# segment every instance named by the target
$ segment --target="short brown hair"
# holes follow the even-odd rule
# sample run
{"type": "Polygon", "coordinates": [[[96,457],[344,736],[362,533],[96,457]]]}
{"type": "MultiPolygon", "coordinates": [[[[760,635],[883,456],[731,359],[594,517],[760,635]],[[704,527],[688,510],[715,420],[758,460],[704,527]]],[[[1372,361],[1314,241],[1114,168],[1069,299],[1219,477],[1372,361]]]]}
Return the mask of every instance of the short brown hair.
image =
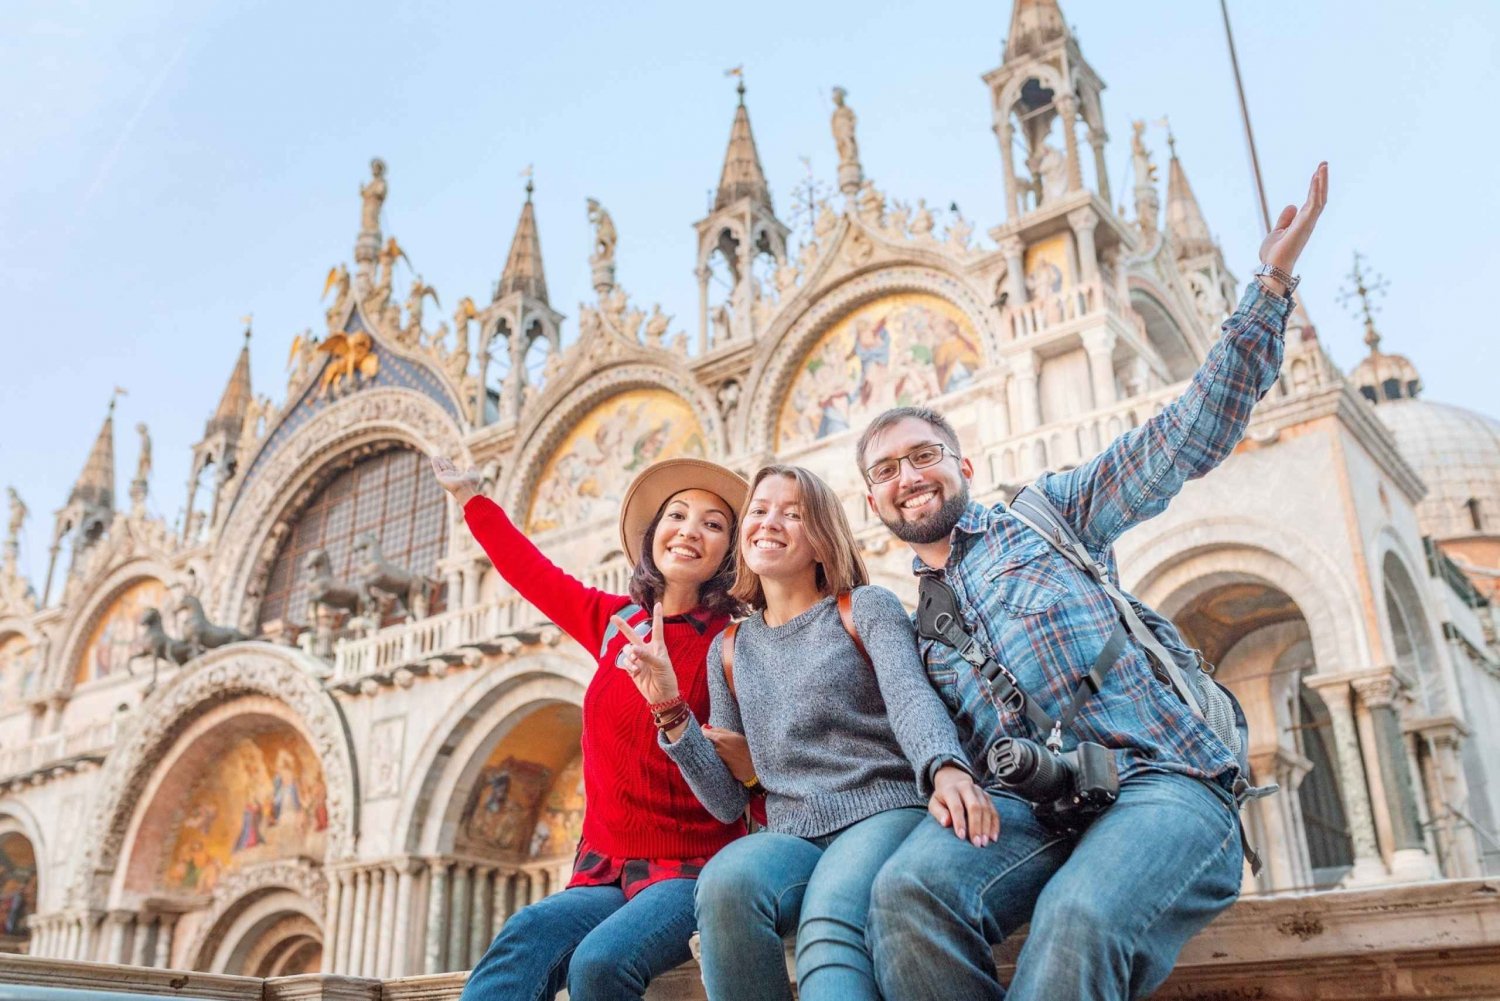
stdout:
{"type": "Polygon", "coordinates": [[[902,420],[909,419],[920,420],[932,427],[942,442],[951,449],[955,457],[961,457],[961,447],[956,431],[944,415],[934,409],[924,406],[903,406],[886,410],[873,419],[856,442],[856,461],[862,478],[868,480],[866,473],[866,452],[873,438],[902,420]]]}
{"type": "MultiPolygon", "coordinates": [[[[771,476],[781,476],[792,480],[797,484],[804,530],[817,560],[816,585],[822,594],[839,594],[869,583],[869,576],[844,510],[836,494],[828,484],[810,470],[794,465],[773,464],[762,467],[752,479],[749,496],[737,522],[742,526],[759,483],[771,476]]],[[[731,595],[755,609],[763,609],[766,605],[764,590],[759,577],[741,557],[731,595]]]]}

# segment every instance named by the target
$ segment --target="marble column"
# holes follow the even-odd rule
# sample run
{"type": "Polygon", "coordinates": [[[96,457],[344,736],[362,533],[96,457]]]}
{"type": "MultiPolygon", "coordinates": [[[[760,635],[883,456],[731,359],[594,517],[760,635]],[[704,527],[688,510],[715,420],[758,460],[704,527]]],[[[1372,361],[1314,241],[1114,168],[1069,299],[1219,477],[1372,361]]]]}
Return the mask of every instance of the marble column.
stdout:
{"type": "Polygon", "coordinates": [[[448,967],[450,971],[467,970],[469,966],[467,951],[468,940],[467,923],[472,904],[473,884],[473,866],[461,862],[455,864],[450,893],[450,904],[447,927],[448,935],[448,967]]]}
{"type": "Polygon", "coordinates": [[[360,869],[351,873],[353,883],[354,897],[349,951],[343,964],[349,975],[360,976],[365,952],[365,942],[368,926],[367,916],[368,912],[369,880],[368,870],[360,869]]]}
{"type": "Polygon", "coordinates": [[[1095,327],[1082,332],[1081,337],[1089,365],[1095,409],[1107,408],[1119,401],[1114,371],[1113,351],[1118,339],[1116,334],[1107,327],[1095,327]]]}
{"type": "Polygon", "coordinates": [[[175,914],[163,914],[158,919],[157,932],[152,965],[161,968],[168,968],[170,964],[175,925],[179,917],[175,914]]]}
{"type": "Polygon", "coordinates": [[[334,972],[347,975],[352,968],[351,959],[351,952],[354,930],[355,879],[352,870],[344,869],[336,872],[336,877],[341,885],[339,914],[336,944],[337,957],[334,968],[334,972]]]}
{"type": "Polygon", "coordinates": [[[383,868],[382,909],[380,928],[380,942],[375,965],[372,975],[384,979],[390,978],[395,954],[401,943],[394,935],[397,914],[398,872],[394,866],[387,866],[383,868]]]}
{"type": "Polygon", "coordinates": [[[336,971],[338,937],[340,932],[340,917],[342,882],[337,871],[328,870],[327,874],[328,890],[325,907],[323,926],[323,946],[321,964],[321,973],[332,973],[336,971]]]}
{"type": "Polygon", "coordinates": [[[1012,236],[1001,241],[999,247],[1006,261],[1007,269],[1006,277],[1009,306],[1018,309],[1027,301],[1027,295],[1024,271],[1024,260],[1025,242],[1019,237],[1012,236]]]}
{"type": "Polygon", "coordinates": [[[123,965],[126,961],[127,933],[130,924],[134,918],[134,913],[126,910],[110,911],[106,919],[107,934],[106,939],[105,954],[102,958],[104,962],[123,965]]]}
{"type": "Polygon", "coordinates": [[[489,881],[496,870],[488,867],[481,867],[475,870],[473,884],[469,928],[468,964],[471,968],[482,957],[490,942],[491,932],[493,893],[489,886],[489,881]]]}
{"type": "Polygon", "coordinates": [[[383,872],[379,867],[364,870],[362,877],[368,884],[365,907],[361,911],[361,922],[364,934],[364,950],[358,961],[359,976],[374,977],[379,953],[381,936],[380,917],[382,913],[383,881],[383,872]]]}
{"type": "Polygon", "coordinates": [[[1342,677],[1318,678],[1312,675],[1303,682],[1318,692],[1328,710],[1333,733],[1333,748],[1337,761],[1340,788],[1349,825],[1354,858],[1352,869],[1344,883],[1351,886],[1383,881],[1387,874],[1377,843],[1358,736],[1352,710],[1352,696],[1348,680],[1342,677]]]}
{"type": "MultiPolygon", "coordinates": [[[[1079,267],[1078,281],[1085,284],[1093,282],[1099,277],[1098,256],[1095,238],[1095,232],[1100,218],[1092,206],[1083,206],[1068,213],[1067,219],[1075,238],[1079,267]]],[[[1102,309],[1102,302],[1097,305],[1102,309]]]]}
{"type": "Polygon", "coordinates": [[[1106,206],[1111,205],[1111,200],[1105,151],[1108,138],[1107,133],[1101,128],[1091,128],[1088,133],[1088,141],[1093,150],[1097,184],[1097,192],[1106,206]]]}
{"type": "Polygon", "coordinates": [[[81,961],[88,962],[96,961],[97,940],[99,936],[102,912],[92,910],[86,910],[81,919],[81,930],[80,941],[77,958],[81,961]]]}
{"type": "Polygon", "coordinates": [[[1367,759],[1378,761],[1391,833],[1391,871],[1394,876],[1415,879],[1433,878],[1438,874],[1425,844],[1396,703],[1403,684],[1394,673],[1385,673],[1379,676],[1359,679],[1352,683],[1361,703],[1369,715],[1373,747],[1367,748],[1367,759]]]}
{"type": "Polygon", "coordinates": [[[1022,433],[1034,430],[1042,425],[1039,391],[1039,366],[1035,351],[1027,350],[1008,357],[1014,380],[1014,387],[1017,395],[1020,425],[1017,430],[1022,433]]]}
{"type": "Polygon", "coordinates": [[[1015,173],[1013,149],[1014,131],[1007,114],[994,127],[1000,146],[1005,192],[1005,218],[1013,221],[1023,213],[1018,198],[1018,185],[1015,173]]]}
{"type": "Polygon", "coordinates": [[[424,972],[428,974],[446,972],[446,938],[444,934],[447,919],[449,890],[448,863],[445,859],[435,858],[430,861],[430,874],[426,939],[423,964],[424,972]]]}
{"type": "Polygon", "coordinates": [[[137,920],[130,964],[136,966],[147,966],[153,954],[150,947],[152,937],[151,931],[155,921],[153,916],[141,915],[137,920]]]}
{"type": "Polygon", "coordinates": [[[1454,716],[1420,721],[1412,730],[1413,737],[1426,743],[1424,780],[1430,795],[1436,830],[1442,849],[1444,875],[1449,878],[1470,878],[1482,875],[1480,847],[1472,827],[1463,819],[1469,810],[1469,792],[1461,758],[1462,743],[1469,733],[1468,727],[1454,716]]]}
{"type": "Polygon", "coordinates": [[[1309,864],[1296,789],[1311,767],[1310,761],[1286,747],[1279,746],[1268,751],[1251,754],[1252,771],[1259,785],[1269,779],[1281,786],[1280,794],[1256,800],[1251,807],[1262,819],[1265,833],[1264,844],[1258,845],[1266,865],[1259,878],[1259,889],[1272,891],[1307,885],[1311,880],[1311,868],[1309,864]]]}
{"type": "Polygon", "coordinates": [[[1078,107],[1078,100],[1070,94],[1065,94],[1056,99],[1064,136],[1067,168],[1067,191],[1071,193],[1082,189],[1081,165],[1076,130],[1078,107]]]}
{"type": "Polygon", "coordinates": [[[400,978],[410,974],[410,962],[412,930],[413,886],[416,870],[412,859],[403,859],[396,865],[396,880],[394,921],[392,927],[393,943],[391,963],[385,975],[389,978],[400,978]]]}
{"type": "Polygon", "coordinates": [[[712,274],[711,270],[705,265],[694,271],[699,283],[699,318],[700,322],[699,357],[707,353],[711,346],[709,324],[709,296],[708,287],[712,274]]]}

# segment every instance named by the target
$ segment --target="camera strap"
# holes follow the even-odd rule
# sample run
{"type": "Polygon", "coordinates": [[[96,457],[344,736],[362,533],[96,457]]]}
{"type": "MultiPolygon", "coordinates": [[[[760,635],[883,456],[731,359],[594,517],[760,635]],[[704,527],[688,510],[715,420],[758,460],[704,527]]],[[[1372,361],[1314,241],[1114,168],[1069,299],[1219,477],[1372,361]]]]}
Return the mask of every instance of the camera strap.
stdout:
{"type": "Polygon", "coordinates": [[[957,597],[950,585],[934,573],[927,573],[920,579],[917,615],[917,632],[922,638],[943,643],[952,648],[978,672],[999,704],[1013,712],[1023,714],[1054,751],[1060,746],[1061,731],[1071,726],[1085,700],[1100,690],[1106,675],[1125,650],[1129,635],[1119,621],[1090,668],[1079,682],[1061,719],[1055,721],[1032,699],[1027,696],[1012,672],[994,658],[964,627],[957,597]]]}
{"type": "Polygon", "coordinates": [[[1009,505],[1010,513],[1042,537],[1065,558],[1091,576],[1111,600],[1126,628],[1165,674],[1172,687],[1194,715],[1203,720],[1205,714],[1196,695],[1183,676],[1176,659],[1167,652],[1155,635],[1142,621],[1124,594],[1110,579],[1105,565],[1091,556],[1071,527],[1041,491],[1033,484],[1022,489],[1009,505]]]}

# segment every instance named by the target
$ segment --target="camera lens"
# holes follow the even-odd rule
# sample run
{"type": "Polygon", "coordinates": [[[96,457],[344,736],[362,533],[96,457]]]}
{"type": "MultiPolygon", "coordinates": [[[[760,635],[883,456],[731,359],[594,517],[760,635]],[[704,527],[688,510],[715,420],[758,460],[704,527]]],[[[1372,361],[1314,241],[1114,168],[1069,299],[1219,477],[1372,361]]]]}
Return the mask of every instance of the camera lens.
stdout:
{"type": "Polygon", "coordinates": [[[1068,792],[1071,778],[1067,763],[1059,756],[1030,739],[1002,738],[992,746],[989,756],[991,770],[997,782],[1003,787],[1032,802],[1046,802],[1059,798],[1068,792]]]}

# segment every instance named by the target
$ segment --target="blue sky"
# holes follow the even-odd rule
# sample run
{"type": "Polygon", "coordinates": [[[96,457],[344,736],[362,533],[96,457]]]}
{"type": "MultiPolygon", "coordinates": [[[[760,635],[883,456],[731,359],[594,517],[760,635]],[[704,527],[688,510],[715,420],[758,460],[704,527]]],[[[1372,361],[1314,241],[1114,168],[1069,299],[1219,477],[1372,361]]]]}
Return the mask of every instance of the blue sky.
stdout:
{"type": "MultiPolygon", "coordinates": [[[[523,197],[521,170],[535,163],[538,217],[551,295],[572,337],[580,300],[589,300],[587,197],[610,209],[620,233],[618,279],[645,308],[657,301],[691,332],[696,308],[693,226],[719,173],[736,96],[724,69],[744,64],[754,134],[783,218],[808,155],[819,178],[832,182],[836,160],[828,128],[831,86],[848,88],[866,173],[892,197],[960,207],[981,233],[1001,220],[1001,172],[981,74],[999,64],[1008,3],[510,4],[134,2],[128,5],[9,0],[0,14],[0,303],[0,485],[16,485],[33,512],[22,538],[22,564],[40,588],[54,512],[67,498],[116,384],[129,390],[116,413],[118,490],[122,498],[136,460],[135,422],[151,425],[156,462],[149,507],[173,521],[183,504],[189,454],[217,400],[240,345],[241,315],[254,312],[253,383],[280,401],[291,337],[322,319],[318,296],[330,265],[352,258],[360,185],[375,154],[389,163],[384,222],[450,310],[464,294],[482,301],[500,272],[523,197]]],[[[1500,267],[1493,116],[1500,85],[1500,3],[1230,2],[1270,200],[1299,202],[1318,159],[1332,162],[1331,204],[1302,266],[1306,302],[1327,347],[1346,370],[1364,354],[1360,325],[1335,300],[1356,248],[1391,282],[1379,319],[1387,350],[1409,353],[1422,370],[1428,397],[1493,412],[1496,363],[1489,298],[1500,267]]],[[[1125,185],[1131,119],[1170,116],[1179,152],[1209,221],[1241,278],[1253,269],[1260,231],[1217,2],[1063,0],[1086,57],[1104,79],[1111,182],[1125,185]]],[[[1165,134],[1148,136],[1165,178],[1165,134]]]]}

